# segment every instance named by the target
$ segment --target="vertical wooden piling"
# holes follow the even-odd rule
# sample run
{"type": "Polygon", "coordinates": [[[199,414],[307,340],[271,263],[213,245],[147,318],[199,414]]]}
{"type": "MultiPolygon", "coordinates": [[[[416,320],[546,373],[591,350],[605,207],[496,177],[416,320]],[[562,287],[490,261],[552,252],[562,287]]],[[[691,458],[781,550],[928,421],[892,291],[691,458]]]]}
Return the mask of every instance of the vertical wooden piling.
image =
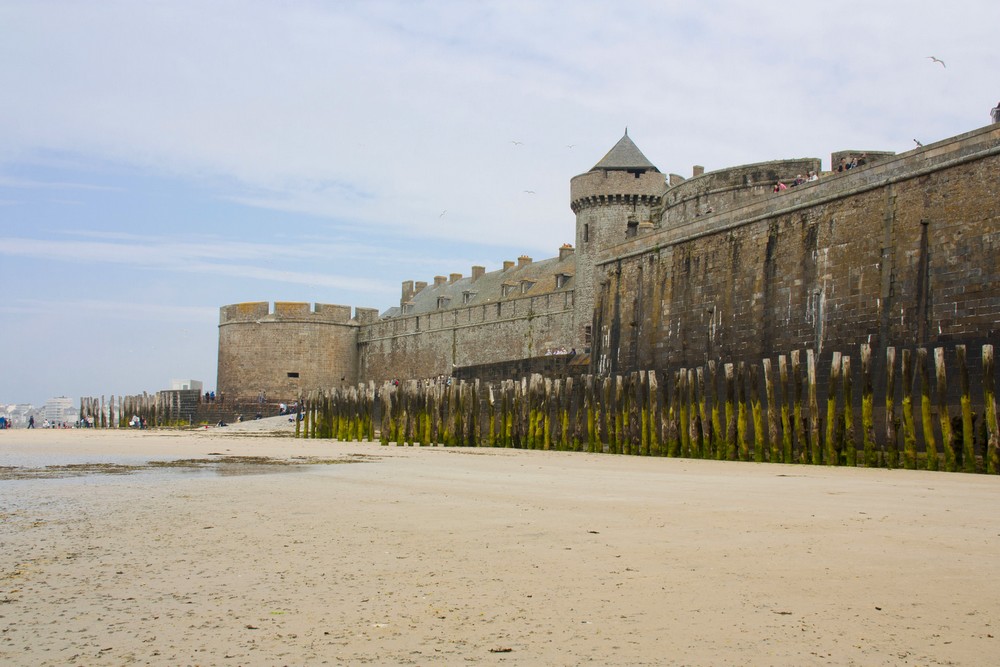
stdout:
{"type": "Polygon", "coordinates": [[[738,453],[737,446],[737,419],[735,401],[736,386],[735,385],[735,373],[733,363],[726,363],[724,366],[724,372],[726,387],[726,402],[725,406],[726,426],[726,460],[733,461],[737,460],[738,453]]]}
{"type": "Polygon", "coordinates": [[[713,436],[711,432],[712,429],[710,420],[708,418],[704,368],[700,366],[696,369],[696,390],[698,401],[698,415],[701,449],[701,456],[704,458],[714,458],[714,453],[712,445],[713,436]]]}
{"type": "Polygon", "coordinates": [[[840,352],[833,352],[830,371],[827,399],[826,434],[824,460],[827,465],[840,465],[838,453],[839,448],[836,436],[837,416],[837,395],[840,389],[840,379],[842,368],[842,356],[840,352]]]}
{"type": "Polygon", "coordinates": [[[820,437],[820,422],[817,392],[817,385],[815,352],[811,349],[807,349],[806,370],[807,375],[810,430],[809,435],[810,460],[812,464],[819,466],[822,462],[822,453],[820,437]]]}
{"type": "Polygon", "coordinates": [[[780,413],[782,436],[782,459],[784,463],[794,463],[794,432],[792,428],[790,410],[792,401],[789,391],[789,371],[785,355],[780,355],[778,359],[779,375],[781,390],[781,409],[780,413]]]}
{"type": "Polygon", "coordinates": [[[767,424],[768,440],[770,445],[769,456],[769,461],[775,463],[782,461],[782,441],[779,436],[778,427],[778,415],[779,411],[776,399],[775,384],[771,358],[763,358],[762,365],[764,374],[765,392],[765,399],[767,403],[767,424]]]}
{"type": "Polygon", "coordinates": [[[885,467],[892,469],[898,467],[898,446],[897,421],[895,411],[895,364],[896,352],[895,348],[890,346],[886,350],[886,370],[885,421],[885,467]]]}
{"type": "Polygon", "coordinates": [[[845,355],[842,359],[842,369],[844,404],[844,417],[843,421],[844,431],[843,443],[844,455],[844,464],[849,467],[857,467],[857,452],[853,406],[853,379],[851,369],[851,358],[845,355]]]}
{"type": "Polygon", "coordinates": [[[915,469],[917,464],[916,439],[915,419],[913,413],[912,396],[915,380],[911,351],[905,348],[902,352],[902,368],[901,368],[903,387],[902,405],[903,431],[904,446],[903,451],[903,461],[905,469],[915,469]]]}
{"type": "Polygon", "coordinates": [[[751,363],[748,368],[748,380],[750,384],[750,399],[751,413],[754,431],[754,446],[753,461],[760,463],[765,461],[766,441],[766,433],[764,429],[763,414],[760,398],[759,385],[759,372],[756,363],[751,363]]]}
{"type": "Polygon", "coordinates": [[[877,467],[878,463],[875,432],[871,347],[867,343],[862,345],[860,349],[862,368],[862,426],[864,463],[865,467],[877,467]]]}
{"type": "Polygon", "coordinates": [[[962,431],[962,471],[971,473],[976,472],[977,464],[974,443],[974,432],[968,369],[966,356],[967,352],[965,345],[956,345],[956,352],[961,384],[961,396],[960,400],[962,431]]]}
{"type": "Polygon", "coordinates": [[[931,403],[931,392],[926,348],[917,348],[917,369],[920,375],[921,385],[921,412],[926,458],[926,469],[934,471],[938,470],[939,462],[933,425],[931,403]]]}
{"type": "Polygon", "coordinates": [[[934,349],[934,359],[936,378],[936,390],[938,405],[939,422],[941,426],[942,446],[944,457],[944,469],[949,472],[954,472],[956,468],[956,458],[954,446],[954,436],[947,401],[947,383],[944,348],[939,347],[934,349]]]}
{"type": "Polygon", "coordinates": [[[994,389],[995,385],[994,376],[995,361],[993,345],[987,344],[982,347],[982,377],[984,401],[984,415],[987,433],[985,457],[986,470],[988,474],[997,474],[1000,470],[1000,428],[998,428],[997,410],[994,389]]]}

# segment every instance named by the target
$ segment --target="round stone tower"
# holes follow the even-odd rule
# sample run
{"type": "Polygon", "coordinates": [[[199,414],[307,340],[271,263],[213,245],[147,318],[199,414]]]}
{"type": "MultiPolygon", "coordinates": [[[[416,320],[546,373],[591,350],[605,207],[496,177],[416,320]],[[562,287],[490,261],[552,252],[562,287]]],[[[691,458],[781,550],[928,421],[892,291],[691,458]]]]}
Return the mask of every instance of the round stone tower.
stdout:
{"type": "Polygon", "coordinates": [[[576,313],[575,321],[581,329],[577,334],[581,344],[587,349],[590,345],[590,328],[593,316],[595,285],[595,263],[604,251],[636,234],[640,223],[651,222],[651,210],[660,205],[666,187],[663,175],[642,153],[627,135],[627,128],[625,134],[609,152],[589,171],[571,178],[571,208],[576,216],[576,265],[574,306],[576,313]]]}

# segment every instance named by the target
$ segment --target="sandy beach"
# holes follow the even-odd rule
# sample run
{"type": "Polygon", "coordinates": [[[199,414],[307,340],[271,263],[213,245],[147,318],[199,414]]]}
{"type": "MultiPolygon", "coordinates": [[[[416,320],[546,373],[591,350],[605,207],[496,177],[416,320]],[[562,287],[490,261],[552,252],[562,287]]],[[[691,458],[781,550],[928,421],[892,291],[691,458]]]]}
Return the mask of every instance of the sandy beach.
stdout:
{"type": "Polygon", "coordinates": [[[130,462],[192,459],[203,463],[47,478],[0,479],[0,662],[7,665],[462,665],[994,665],[1000,652],[1000,478],[975,475],[719,462],[517,450],[424,448],[297,440],[270,433],[292,425],[268,421],[195,432],[11,431],[0,433],[0,467],[19,461],[130,462]],[[255,465],[224,457],[270,457],[270,464],[255,465]]]}

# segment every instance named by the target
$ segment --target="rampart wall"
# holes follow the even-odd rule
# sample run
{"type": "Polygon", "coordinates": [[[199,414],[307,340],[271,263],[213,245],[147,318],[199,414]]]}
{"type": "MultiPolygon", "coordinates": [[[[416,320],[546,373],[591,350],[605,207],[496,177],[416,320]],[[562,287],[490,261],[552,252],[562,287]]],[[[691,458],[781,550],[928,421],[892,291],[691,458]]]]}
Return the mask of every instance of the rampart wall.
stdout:
{"type": "Polygon", "coordinates": [[[426,378],[451,374],[454,367],[475,365],[542,355],[546,349],[570,345],[574,330],[574,291],[564,291],[533,297],[515,298],[496,302],[383,320],[362,328],[358,338],[361,378],[378,382],[400,378],[426,378]]]}
{"type": "Polygon", "coordinates": [[[275,302],[272,310],[268,302],[251,302],[225,306],[220,309],[219,339],[218,392],[231,401],[253,400],[262,397],[266,402],[293,400],[303,393],[322,387],[327,388],[350,385],[358,382],[357,337],[359,325],[377,320],[378,310],[357,308],[353,318],[350,306],[293,302],[275,302]]]}
{"type": "Polygon", "coordinates": [[[990,126],[927,147],[803,185],[733,210],[662,225],[660,229],[609,248],[598,262],[594,369],[603,372],[699,364],[718,358],[753,361],[803,348],[814,348],[822,358],[831,350],[856,355],[860,343],[871,343],[877,359],[883,359],[886,346],[910,347],[998,342],[1000,326],[1000,129],[990,126]]]}

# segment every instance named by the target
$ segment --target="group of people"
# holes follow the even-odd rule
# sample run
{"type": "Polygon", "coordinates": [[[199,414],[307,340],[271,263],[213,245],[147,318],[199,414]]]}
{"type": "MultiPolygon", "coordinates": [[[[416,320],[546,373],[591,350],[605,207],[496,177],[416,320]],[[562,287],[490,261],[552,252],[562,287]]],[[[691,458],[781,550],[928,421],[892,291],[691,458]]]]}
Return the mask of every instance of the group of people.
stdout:
{"type": "Polygon", "coordinates": [[[575,347],[568,350],[563,346],[558,348],[550,348],[546,349],[545,356],[562,355],[575,355],[576,353],[575,347]]]}
{"type": "Polygon", "coordinates": [[[842,172],[865,165],[867,161],[867,153],[863,153],[859,156],[851,156],[849,160],[845,157],[842,157],[838,166],[837,171],[842,172]]]}
{"type": "MultiPolygon", "coordinates": [[[[816,171],[810,170],[805,178],[800,174],[791,182],[790,186],[793,187],[809,182],[817,181],[819,177],[816,171]]],[[[782,180],[778,180],[774,186],[772,192],[777,193],[787,190],[789,186],[784,183],[782,180]]]]}
{"type": "MultiPolygon", "coordinates": [[[[216,395],[215,391],[209,391],[204,394],[204,402],[209,403],[214,403],[216,400],[216,395]]],[[[222,403],[222,398],[220,393],[220,403],[222,403]]]]}

